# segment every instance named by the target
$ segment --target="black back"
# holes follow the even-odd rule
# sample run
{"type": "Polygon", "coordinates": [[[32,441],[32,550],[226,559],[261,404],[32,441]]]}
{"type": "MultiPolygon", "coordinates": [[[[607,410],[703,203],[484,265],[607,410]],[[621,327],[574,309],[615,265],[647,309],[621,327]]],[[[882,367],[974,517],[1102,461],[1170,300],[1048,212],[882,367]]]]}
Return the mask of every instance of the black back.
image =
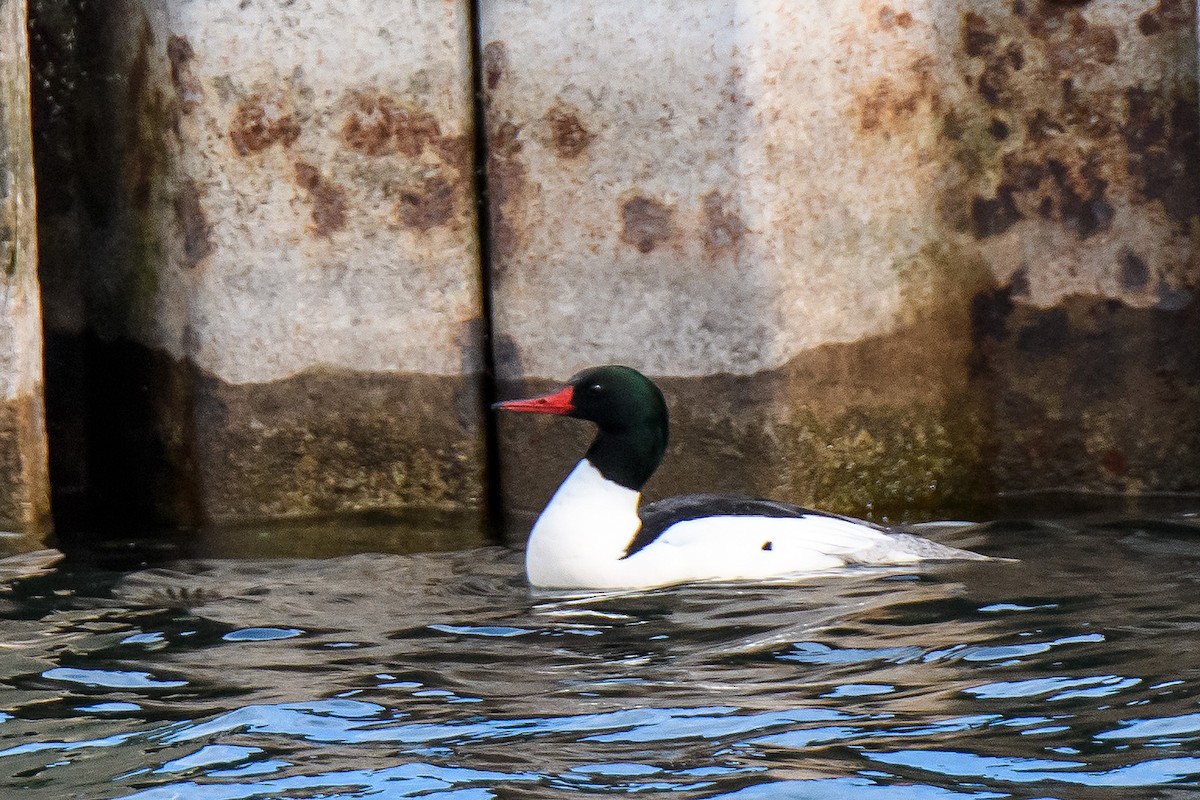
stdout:
{"type": "Polygon", "coordinates": [[[677,523],[709,516],[727,516],[793,518],[818,516],[848,521],[886,531],[883,526],[849,517],[810,509],[792,504],[771,500],[716,494],[692,494],[672,497],[641,506],[637,511],[642,525],[627,547],[623,558],[628,558],[655,541],[666,529],[677,523]]]}

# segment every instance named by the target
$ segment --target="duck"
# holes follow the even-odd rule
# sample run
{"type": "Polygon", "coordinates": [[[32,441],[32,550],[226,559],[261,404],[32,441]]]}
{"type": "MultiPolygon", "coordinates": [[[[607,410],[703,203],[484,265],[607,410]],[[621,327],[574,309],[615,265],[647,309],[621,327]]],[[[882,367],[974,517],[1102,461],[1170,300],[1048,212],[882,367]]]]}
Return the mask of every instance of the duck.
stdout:
{"type": "Polygon", "coordinates": [[[635,590],[691,583],[749,581],[801,578],[857,566],[897,566],[929,561],[986,559],[981,555],[858,519],[772,500],[717,494],[688,494],[642,504],[642,488],[661,463],[667,450],[669,417],[663,393],[653,381],[629,366],[609,365],[582,369],[559,388],[544,395],[496,402],[494,410],[555,415],[593,422],[597,433],[586,453],[561,483],[534,524],[526,545],[525,572],[534,589],[571,590],[635,590]]]}

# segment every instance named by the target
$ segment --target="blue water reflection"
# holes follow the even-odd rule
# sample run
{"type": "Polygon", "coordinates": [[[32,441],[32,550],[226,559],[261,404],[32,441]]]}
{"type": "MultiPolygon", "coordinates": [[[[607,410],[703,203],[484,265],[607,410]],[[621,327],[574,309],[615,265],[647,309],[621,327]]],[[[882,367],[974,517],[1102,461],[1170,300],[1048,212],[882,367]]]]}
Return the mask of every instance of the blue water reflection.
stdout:
{"type": "Polygon", "coordinates": [[[493,550],[426,556],[359,556],[325,561],[203,562],[106,577],[45,571],[8,582],[0,654],[0,792],[7,796],[225,800],[293,798],[550,798],[611,795],[742,800],[809,798],[924,800],[1130,797],[1200,787],[1200,675],[1178,655],[1200,648],[1195,594],[1200,538],[1149,547],[1146,532],[1056,524],[1041,537],[970,534],[972,545],[1022,562],[936,566],[909,573],[855,571],[789,586],[712,586],[572,596],[530,596],[521,578],[519,555],[493,550]]]}

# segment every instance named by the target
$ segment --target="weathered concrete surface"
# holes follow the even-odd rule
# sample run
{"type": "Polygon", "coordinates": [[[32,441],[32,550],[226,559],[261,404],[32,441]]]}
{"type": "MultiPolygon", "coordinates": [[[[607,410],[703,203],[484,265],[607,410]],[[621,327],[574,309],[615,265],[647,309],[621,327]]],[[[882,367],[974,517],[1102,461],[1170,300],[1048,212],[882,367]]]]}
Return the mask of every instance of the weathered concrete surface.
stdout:
{"type": "Polygon", "coordinates": [[[219,520],[274,519],[291,516],[320,516],[385,509],[480,510],[482,504],[480,472],[483,458],[477,440],[463,433],[478,430],[479,404],[474,388],[457,377],[366,372],[325,368],[310,370],[285,380],[236,385],[202,374],[196,401],[196,427],[204,441],[197,448],[201,502],[219,520]]]}
{"type": "MultiPolygon", "coordinates": [[[[1200,491],[1200,376],[1191,332],[1200,312],[1195,8],[1187,3],[924,0],[849,0],[820,4],[661,0],[639,5],[500,0],[482,9],[498,365],[504,394],[563,378],[589,363],[625,362],[662,377],[675,415],[675,443],[653,493],[696,487],[770,493],[855,513],[933,514],[974,505],[999,493],[1056,488],[1103,492],[1200,491]]],[[[554,444],[558,434],[523,419],[501,422],[507,507],[524,512],[542,503],[582,442],[554,444]]]]}
{"type": "Polygon", "coordinates": [[[41,369],[42,339],[37,275],[36,216],[30,126],[28,51],[25,29],[26,10],[24,0],[0,0],[0,528],[26,534],[24,540],[34,546],[50,532],[47,468],[41,369]]]}
{"type": "Polygon", "coordinates": [[[92,394],[84,403],[92,442],[106,430],[152,430],[151,440],[114,454],[95,449],[86,480],[98,487],[120,465],[127,487],[159,486],[159,521],[231,521],[400,505],[482,510],[484,453],[481,393],[480,279],[473,195],[470,59],[466,7],[462,2],[379,4],[314,0],[249,3],[124,0],[73,11],[71,4],[42,3],[52,40],[78,57],[80,86],[71,96],[64,164],[81,176],[55,195],[55,218],[46,222],[44,234],[78,225],[84,232],[53,255],[82,301],[57,326],[69,337],[88,330],[92,394]],[[141,402],[126,397],[106,379],[124,369],[141,389],[141,402]],[[77,44],[53,36],[56,13],[77,35],[77,44]],[[405,404],[418,397],[419,413],[405,404]]]}

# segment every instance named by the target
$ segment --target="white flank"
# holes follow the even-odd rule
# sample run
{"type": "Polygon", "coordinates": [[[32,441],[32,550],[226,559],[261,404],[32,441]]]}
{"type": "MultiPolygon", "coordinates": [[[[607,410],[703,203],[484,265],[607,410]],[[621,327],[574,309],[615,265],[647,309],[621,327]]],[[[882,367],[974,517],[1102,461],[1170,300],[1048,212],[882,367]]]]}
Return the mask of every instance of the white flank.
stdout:
{"type": "Polygon", "coordinates": [[[854,521],[816,514],[797,517],[713,516],[678,522],[628,559],[623,556],[641,524],[636,512],[641,494],[606,479],[584,458],[563,482],[535,524],[526,551],[526,569],[531,585],[543,588],[646,588],[685,582],[762,579],[801,575],[852,565],[906,565],[926,559],[979,559],[979,555],[933,543],[915,536],[890,534],[854,521]]]}

